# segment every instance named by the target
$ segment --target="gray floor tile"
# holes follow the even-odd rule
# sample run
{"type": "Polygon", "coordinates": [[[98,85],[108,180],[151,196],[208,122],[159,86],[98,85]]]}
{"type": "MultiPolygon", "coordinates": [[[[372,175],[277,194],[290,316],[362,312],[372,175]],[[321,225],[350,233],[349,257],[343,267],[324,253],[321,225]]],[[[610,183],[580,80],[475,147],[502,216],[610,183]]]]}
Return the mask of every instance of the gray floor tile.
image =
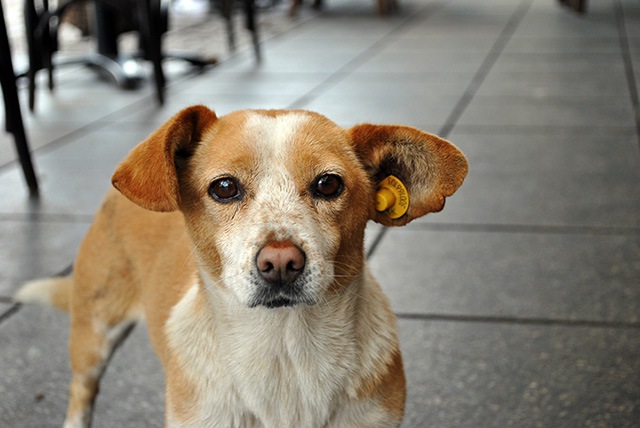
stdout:
{"type": "Polygon", "coordinates": [[[575,97],[579,99],[599,100],[601,102],[610,102],[627,99],[629,89],[624,69],[604,72],[592,72],[587,75],[580,72],[530,72],[526,71],[494,72],[490,73],[482,83],[475,95],[481,96],[485,95],[506,96],[524,96],[536,99],[543,99],[551,97],[575,97]]]}
{"type": "Polygon", "coordinates": [[[0,301],[0,319],[4,316],[9,316],[8,312],[9,312],[13,311],[14,305],[9,302],[11,301],[7,298],[6,297],[6,301],[0,301]]]}
{"type": "Polygon", "coordinates": [[[261,64],[255,65],[253,58],[246,56],[240,58],[221,67],[218,71],[225,72],[244,72],[258,69],[264,72],[277,73],[331,73],[336,72],[345,67],[354,57],[353,53],[346,51],[324,52],[325,51],[315,52],[308,51],[303,53],[293,54],[290,52],[281,52],[277,51],[264,58],[261,64]]]}
{"type": "Polygon", "coordinates": [[[395,310],[405,313],[488,316],[638,322],[640,318],[638,311],[640,290],[633,278],[640,278],[640,241],[638,233],[627,235],[598,235],[559,233],[496,232],[430,231],[411,226],[407,228],[388,231],[371,259],[372,270],[389,295],[395,310]]]}
{"type": "MultiPolygon", "coordinates": [[[[319,29],[314,31],[313,25],[308,25],[291,34],[290,37],[279,39],[265,46],[265,55],[270,56],[273,54],[290,54],[288,55],[304,54],[308,52],[315,52],[319,50],[330,53],[350,53],[355,56],[365,51],[375,45],[379,40],[383,39],[391,27],[373,34],[344,34],[344,31],[329,29],[319,29]]],[[[344,27],[348,27],[351,23],[345,22],[344,27]]],[[[375,18],[372,17],[372,23],[375,18]]]]}
{"type": "Polygon", "coordinates": [[[375,123],[398,124],[416,126],[432,133],[437,133],[447,119],[449,113],[459,100],[459,96],[436,96],[428,98],[422,98],[415,94],[386,94],[377,92],[362,94],[356,99],[351,95],[337,93],[325,95],[323,94],[299,107],[320,112],[342,126],[350,126],[360,123],[375,123]]]}
{"type": "MultiPolygon", "coordinates": [[[[53,142],[63,140],[86,125],[85,123],[79,122],[59,122],[57,123],[39,123],[36,125],[28,125],[25,130],[29,147],[32,152],[41,148],[53,142]]],[[[0,152],[0,167],[4,167],[18,160],[13,135],[4,132],[0,134],[0,145],[5,149],[0,152]]],[[[37,160],[35,163],[37,169],[37,160]]]]}
{"type": "Polygon", "coordinates": [[[122,116],[118,123],[136,122],[152,124],[158,127],[182,109],[195,104],[203,104],[215,111],[220,116],[236,110],[245,109],[285,109],[300,97],[297,93],[290,93],[270,94],[266,93],[253,93],[223,94],[201,93],[197,95],[190,93],[176,93],[161,107],[150,105],[129,114],[122,116]]]}
{"type": "Polygon", "coordinates": [[[574,13],[568,9],[563,8],[557,3],[544,0],[536,0],[514,33],[514,37],[538,37],[542,36],[549,37],[596,39],[603,37],[616,37],[617,29],[612,2],[589,2],[589,13],[582,15],[574,13]]]}
{"type": "MultiPolygon", "coordinates": [[[[461,98],[472,79],[474,73],[448,73],[444,72],[422,73],[398,73],[354,72],[343,78],[337,83],[323,90],[322,96],[335,97],[341,96],[352,101],[352,103],[374,96],[380,99],[397,100],[406,100],[408,104],[417,103],[422,99],[427,103],[435,101],[441,98],[461,98]]],[[[381,111],[394,109],[381,101],[374,106],[381,111]]],[[[448,113],[451,107],[447,105],[439,106],[442,113],[448,113]]]]}
{"type": "Polygon", "coordinates": [[[332,74],[326,73],[311,73],[307,74],[293,73],[270,73],[259,70],[254,70],[241,73],[221,73],[214,76],[204,76],[190,80],[175,88],[181,94],[192,94],[193,98],[206,94],[214,103],[219,95],[249,95],[260,96],[287,95],[302,96],[329,78],[332,74]]]}
{"type": "Polygon", "coordinates": [[[495,19],[495,22],[487,21],[478,22],[474,16],[449,18],[445,17],[439,12],[437,12],[423,20],[416,20],[414,24],[404,29],[399,35],[408,38],[418,38],[443,37],[450,38],[458,42],[472,38],[496,40],[499,36],[504,26],[508,20],[508,16],[500,16],[495,19]]]}
{"type": "Polygon", "coordinates": [[[370,251],[372,247],[383,231],[383,226],[374,222],[370,221],[367,225],[365,232],[365,251],[370,251]]]}
{"type": "Polygon", "coordinates": [[[628,32],[628,36],[636,35],[640,34],[640,10],[638,6],[638,3],[633,0],[621,0],[622,9],[624,14],[624,22],[628,32]]]}
{"type": "Polygon", "coordinates": [[[513,71],[540,72],[578,72],[589,76],[592,72],[601,73],[611,72],[618,73],[624,70],[621,55],[616,53],[540,53],[503,52],[500,56],[491,70],[491,72],[509,72],[513,71]]]}
{"type": "Polygon", "coordinates": [[[474,72],[479,69],[487,54],[481,52],[472,54],[461,52],[437,53],[422,53],[407,51],[390,50],[386,52],[382,52],[372,57],[361,64],[355,67],[353,71],[364,72],[409,73],[414,73],[445,72],[456,73],[460,72],[465,73],[474,72]]]}
{"type": "Polygon", "coordinates": [[[446,3],[432,15],[425,17],[424,21],[412,28],[412,32],[426,34],[433,32],[435,33],[451,35],[455,37],[497,37],[501,32],[518,6],[518,2],[493,2],[489,5],[482,5],[468,1],[453,1],[446,3]]]}
{"type": "MultiPolygon", "coordinates": [[[[35,151],[53,142],[62,140],[87,127],[92,123],[108,119],[111,115],[146,99],[148,103],[152,104],[156,102],[147,83],[137,90],[133,91],[119,90],[109,83],[101,81],[94,76],[86,76],[82,71],[75,75],[63,74],[63,79],[59,82],[54,92],[50,92],[44,87],[40,87],[37,92],[35,112],[29,112],[27,106],[27,90],[21,91],[21,99],[22,115],[31,151],[35,151]],[[91,96],[86,95],[91,92],[91,96]]],[[[0,167],[14,160],[18,157],[13,149],[14,144],[13,137],[3,132],[0,135],[0,144],[12,146],[11,150],[0,152],[0,167]]],[[[0,110],[0,114],[4,116],[4,111],[0,110]]]]}
{"type": "Polygon", "coordinates": [[[41,213],[93,215],[100,204],[105,193],[110,187],[111,177],[118,163],[123,159],[130,149],[147,137],[148,130],[124,129],[118,125],[104,127],[95,132],[80,136],[72,141],[40,155],[36,160],[41,188],[41,196],[37,204],[30,202],[25,194],[11,190],[23,188],[21,172],[15,167],[7,170],[0,174],[0,193],[4,195],[0,203],[0,213],[27,213],[36,212],[41,213]]]}
{"type": "MultiPolygon", "coordinates": [[[[455,35],[442,35],[441,33],[429,34],[422,34],[416,31],[408,30],[395,35],[386,41],[384,45],[384,51],[397,51],[401,52],[406,51],[413,52],[417,55],[444,54],[448,54],[452,53],[457,54],[465,53],[470,54],[488,54],[496,39],[495,37],[476,37],[472,39],[464,37],[455,37],[455,35]]],[[[428,27],[429,23],[423,24],[428,27]]]]}
{"type": "Polygon", "coordinates": [[[505,126],[568,127],[630,127],[634,122],[634,113],[629,98],[616,99],[577,97],[549,96],[545,97],[529,96],[485,96],[477,95],[472,100],[458,122],[461,125],[505,126]]]}
{"type": "Polygon", "coordinates": [[[436,221],[493,224],[560,225],[614,227],[640,226],[640,159],[638,155],[638,141],[633,128],[621,131],[585,129],[550,131],[532,134],[516,129],[512,131],[490,129],[486,132],[454,130],[448,138],[467,154],[470,167],[469,175],[457,193],[449,199],[443,213],[432,217],[436,221]]]}
{"type": "MultiPolygon", "coordinates": [[[[405,8],[397,14],[384,19],[379,19],[374,8],[376,6],[369,0],[355,0],[348,3],[327,4],[322,14],[315,19],[287,34],[287,39],[291,39],[295,44],[300,39],[315,39],[309,47],[318,46],[318,50],[335,49],[331,42],[353,39],[361,39],[365,37],[373,41],[384,37],[406,21],[411,14],[430,1],[408,1],[405,8]],[[314,44],[319,41],[326,41],[322,44],[314,44]]],[[[279,45],[275,42],[274,47],[279,45]]]]}
{"type": "Polygon", "coordinates": [[[0,324],[0,364],[3,374],[0,378],[0,425],[7,427],[45,427],[62,426],[66,408],[69,375],[69,366],[67,352],[68,328],[68,316],[52,309],[38,308],[24,308],[0,324]]]}
{"type": "Polygon", "coordinates": [[[456,428],[467,427],[548,427],[609,426],[632,427],[640,416],[640,409],[637,404],[640,399],[640,361],[638,353],[640,337],[635,330],[551,327],[471,323],[400,321],[401,341],[408,380],[407,414],[403,428],[431,426],[456,428]]]}
{"type": "Polygon", "coordinates": [[[620,54],[621,52],[619,39],[617,34],[613,34],[609,37],[592,38],[586,37],[512,37],[505,47],[504,53],[520,53],[545,54],[568,53],[605,54],[620,54]]]}
{"type": "Polygon", "coordinates": [[[82,221],[76,220],[72,222],[58,221],[0,220],[0,233],[11,250],[0,253],[0,296],[10,297],[24,281],[58,273],[67,267],[73,262],[78,247],[89,226],[89,218],[82,221]]]}
{"type": "MultiPolygon", "coordinates": [[[[95,121],[106,117],[130,105],[143,99],[147,99],[151,102],[156,102],[147,81],[141,89],[128,91],[119,89],[108,83],[97,79],[91,80],[82,80],[72,85],[60,87],[51,93],[43,88],[38,94],[36,101],[36,105],[34,114],[24,113],[28,125],[37,127],[41,123],[52,123],[69,121],[86,123],[95,121]],[[92,96],[86,96],[90,89],[92,96]]],[[[26,99],[21,104],[26,107],[26,99]]]]}
{"type": "MultiPolygon", "coordinates": [[[[0,325],[0,341],[4,344],[0,350],[0,364],[3,368],[3,375],[0,379],[0,425],[10,427],[26,426],[33,427],[46,427],[61,426],[65,416],[70,375],[67,346],[69,322],[68,316],[52,309],[27,306],[0,325]]],[[[162,368],[150,346],[145,325],[137,327],[125,343],[115,354],[103,379],[94,414],[94,427],[130,426],[161,427],[163,423],[164,403],[164,384],[162,368]]]]}

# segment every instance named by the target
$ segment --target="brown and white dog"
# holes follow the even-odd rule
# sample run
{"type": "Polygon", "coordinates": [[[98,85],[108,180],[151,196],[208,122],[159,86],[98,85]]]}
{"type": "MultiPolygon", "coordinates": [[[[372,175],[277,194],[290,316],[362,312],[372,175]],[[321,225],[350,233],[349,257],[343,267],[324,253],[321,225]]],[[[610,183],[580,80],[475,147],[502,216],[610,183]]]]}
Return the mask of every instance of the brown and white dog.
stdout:
{"type": "Polygon", "coordinates": [[[166,375],[166,426],[177,427],[398,427],[404,415],[405,381],[395,318],[388,301],[367,268],[364,252],[364,230],[369,218],[386,226],[401,226],[422,215],[443,209],[445,197],[454,193],[467,175],[467,163],[463,154],[449,142],[411,127],[366,125],[343,129],[320,114],[304,111],[239,111],[219,118],[204,105],[184,109],[131,151],[112,177],[115,189],[108,194],[80,248],[72,278],[46,279],[27,284],[16,296],[16,301],[48,303],[71,312],[70,355],[73,375],[65,427],[89,426],[99,380],[111,353],[133,323],[144,318],[166,375]],[[408,188],[409,210],[398,218],[376,208],[377,183],[392,174],[408,188]]]}

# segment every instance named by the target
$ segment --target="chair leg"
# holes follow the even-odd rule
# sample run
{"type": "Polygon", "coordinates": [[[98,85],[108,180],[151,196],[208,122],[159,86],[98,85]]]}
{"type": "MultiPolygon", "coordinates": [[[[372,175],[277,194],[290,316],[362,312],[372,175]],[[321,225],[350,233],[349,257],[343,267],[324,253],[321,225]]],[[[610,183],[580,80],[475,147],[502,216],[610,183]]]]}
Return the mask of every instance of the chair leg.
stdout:
{"type": "Polygon", "coordinates": [[[140,29],[140,35],[143,45],[144,56],[153,63],[154,79],[157,100],[161,106],[164,102],[165,79],[162,65],[162,45],[161,40],[162,36],[161,29],[162,24],[161,7],[161,2],[157,0],[137,0],[138,18],[140,29]]]}
{"type": "Polygon", "coordinates": [[[235,31],[233,20],[233,16],[234,0],[221,0],[221,6],[222,10],[221,11],[226,24],[229,50],[232,52],[234,52],[236,48],[235,31]]]}
{"type": "Polygon", "coordinates": [[[257,21],[255,15],[255,0],[244,0],[244,4],[246,20],[246,28],[251,32],[254,51],[256,62],[260,63],[262,58],[261,53],[258,31],[257,21]]]}
{"type": "Polygon", "coordinates": [[[16,147],[26,182],[30,190],[31,196],[37,196],[38,192],[38,187],[37,180],[33,166],[24,128],[18,95],[10,48],[3,13],[2,5],[0,2],[0,82],[3,94],[5,107],[6,130],[14,135],[16,147]]]}
{"type": "Polygon", "coordinates": [[[586,13],[587,5],[587,0],[559,0],[559,2],[563,5],[572,9],[576,12],[581,13],[586,13]]]}
{"type": "Polygon", "coordinates": [[[29,110],[33,113],[35,106],[36,78],[36,72],[43,68],[42,61],[41,48],[35,40],[35,35],[38,19],[38,15],[35,7],[34,0],[25,0],[24,5],[24,21],[26,33],[26,38],[28,50],[29,64],[29,68],[26,74],[28,81],[28,102],[29,110]]]}
{"type": "MultiPolygon", "coordinates": [[[[14,137],[16,146],[24,177],[30,192],[30,196],[37,196],[39,192],[37,179],[31,158],[23,122],[20,113],[19,118],[13,127],[12,132],[14,137]]],[[[16,93],[16,101],[18,101],[17,96],[17,90],[16,93]]],[[[15,108],[19,109],[19,103],[15,108]]]]}

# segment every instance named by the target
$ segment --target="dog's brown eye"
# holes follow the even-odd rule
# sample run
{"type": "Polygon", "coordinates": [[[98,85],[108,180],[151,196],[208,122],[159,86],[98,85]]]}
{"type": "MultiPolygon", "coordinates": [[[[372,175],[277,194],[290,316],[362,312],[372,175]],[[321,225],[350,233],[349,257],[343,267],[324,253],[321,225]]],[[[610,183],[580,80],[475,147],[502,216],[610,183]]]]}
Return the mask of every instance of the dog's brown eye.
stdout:
{"type": "Polygon", "coordinates": [[[326,174],[318,178],[315,183],[314,192],[315,195],[322,198],[334,198],[338,196],[342,193],[343,189],[343,182],[341,178],[337,175],[333,174],[326,174]]]}
{"type": "Polygon", "coordinates": [[[236,181],[232,178],[222,178],[215,181],[210,185],[209,190],[209,195],[216,200],[220,202],[229,202],[236,199],[240,198],[241,194],[240,188],[236,181]]]}

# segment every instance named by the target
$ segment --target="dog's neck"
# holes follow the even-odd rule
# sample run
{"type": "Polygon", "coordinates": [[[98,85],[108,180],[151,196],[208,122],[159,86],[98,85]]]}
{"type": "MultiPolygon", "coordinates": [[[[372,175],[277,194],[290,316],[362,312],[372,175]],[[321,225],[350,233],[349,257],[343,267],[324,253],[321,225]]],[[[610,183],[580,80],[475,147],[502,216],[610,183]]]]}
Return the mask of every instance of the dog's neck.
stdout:
{"type": "Polygon", "coordinates": [[[216,409],[228,399],[246,403],[248,413],[260,415],[274,414],[274,426],[309,426],[318,425],[317,421],[326,421],[338,396],[357,397],[366,379],[380,369],[380,360],[388,361],[397,345],[394,321],[386,300],[367,271],[338,293],[315,305],[274,309],[245,307],[226,289],[204,282],[194,284],[174,308],[166,325],[167,338],[189,379],[207,390],[205,397],[218,397],[202,405],[209,409],[216,409]],[[263,408],[256,403],[277,403],[288,399],[296,410],[293,414],[279,414],[281,407],[263,408]],[[266,385],[264,379],[271,379],[266,385]]]}

